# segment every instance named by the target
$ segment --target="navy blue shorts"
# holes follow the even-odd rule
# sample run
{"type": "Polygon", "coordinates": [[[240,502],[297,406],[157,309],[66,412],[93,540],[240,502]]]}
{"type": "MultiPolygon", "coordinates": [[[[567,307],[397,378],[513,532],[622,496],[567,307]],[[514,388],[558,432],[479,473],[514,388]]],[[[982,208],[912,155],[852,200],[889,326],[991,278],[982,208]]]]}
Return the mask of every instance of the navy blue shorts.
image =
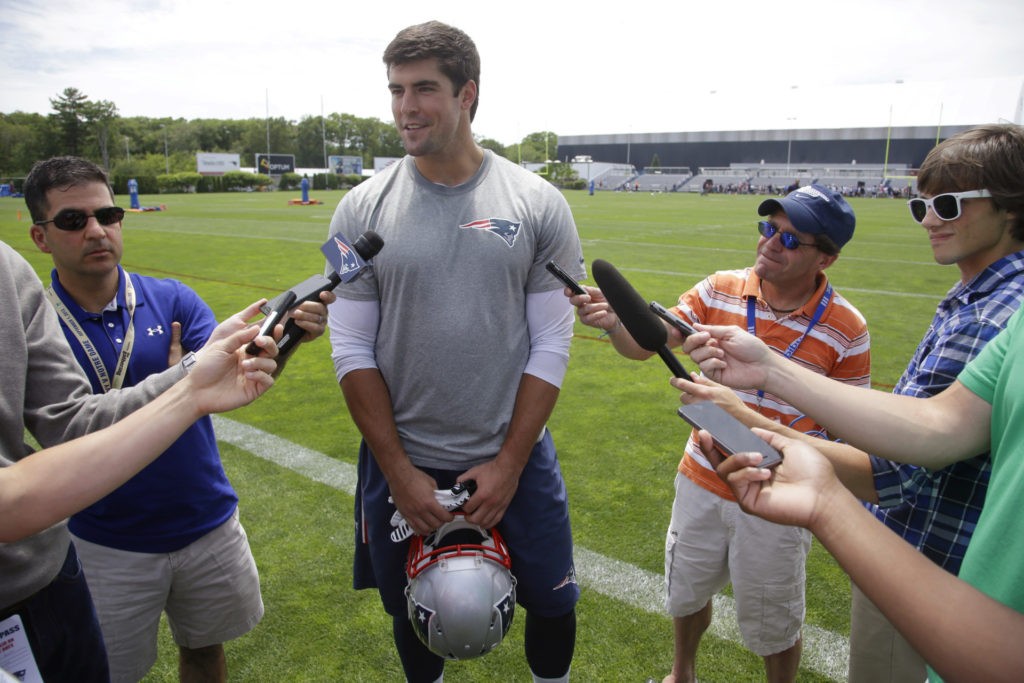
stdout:
{"type": "MultiPolygon", "coordinates": [[[[579,596],[572,556],[573,549],[566,491],[550,432],[545,431],[544,437],[536,444],[521,474],[517,491],[497,528],[507,544],[512,560],[511,570],[517,581],[517,602],[529,612],[542,617],[558,617],[574,609],[579,596]]],[[[353,584],[356,589],[377,588],[386,611],[393,616],[404,616],[407,612],[404,590],[407,582],[405,571],[409,539],[395,544],[389,536],[393,528],[389,522],[396,509],[388,500],[390,493],[385,478],[364,441],[360,446],[355,504],[356,535],[353,584]]],[[[420,468],[435,479],[440,489],[452,487],[462,471],[420,468]]]]}
{"type": "Polygon", "coordinates": [[[83,569],[73,543],[69,543],[64,565],[51,583],[25,600],[0,612],[0,621],[16,613],[21,617],[31,649],[43,680],[48,681],[74,681],[84,683],[109,683],[110,675],[104,642],[83,569]]]}

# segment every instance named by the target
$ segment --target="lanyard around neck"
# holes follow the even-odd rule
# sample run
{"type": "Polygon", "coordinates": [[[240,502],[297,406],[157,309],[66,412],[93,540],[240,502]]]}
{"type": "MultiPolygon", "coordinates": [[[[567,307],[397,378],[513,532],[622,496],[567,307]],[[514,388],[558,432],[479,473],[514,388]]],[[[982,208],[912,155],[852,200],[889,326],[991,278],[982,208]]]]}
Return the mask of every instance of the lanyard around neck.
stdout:
{"type": "Polygon", "coordinates": [[[97,349],[72,313],[57,294],[51,284],[46,291],[47,297],[64,323],[73,333],[89,360],[104,392],[108,392],[112,388],[121,388],[127,372],[127,366],[133,350],[135,332],[133,323],[136,299],[130,275],[122,269],[125,280],[126,306],[130,314],[124,340],[112,381],[97,349]]]}
{"type": "MultiPolygon", "coordinates": [[[[826,287],[806,328],[801,335],[790,343],[783,353],[784,357],[788,359],[793,356],[803,341],[814,327],[820,320],[830,302],[833,292],[831,284],[827,282],[826,287]]],[[[756,336],[756,297],[750,295],[747,299],[747,329],[750,334],[756,336]]],[[[763,399],[764,391],[760,389],[757,393],[759,403],[763,399]]]]}

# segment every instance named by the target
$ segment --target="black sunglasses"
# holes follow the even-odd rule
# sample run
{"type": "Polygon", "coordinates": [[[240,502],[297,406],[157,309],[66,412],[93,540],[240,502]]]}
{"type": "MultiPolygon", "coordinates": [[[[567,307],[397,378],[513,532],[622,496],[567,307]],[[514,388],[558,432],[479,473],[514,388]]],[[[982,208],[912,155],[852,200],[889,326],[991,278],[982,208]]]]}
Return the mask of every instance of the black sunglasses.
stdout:
{"type": "Polygon", "coordinates": [[[962,215],[962,199],[990,197],[990,193],[986,189],[969,191],[939,194],[930,199],[916,198],[907,201],[913,218],[920,223],[925,219],[928,209],[931,208],[937,217],[944,221],[954,221],[962,215]]]}
{"type": "Polygon", "coordinates": [[[85,228],[90,217],[95,217],[98,223],[103,226],[108,226],[122,221],[126,211],[119,207],[113,206],[95,210],[94,214],[88,214],[84,211],[79,209],[64,209],[60,211],[51,219],[35,223],[41,225],[52,222],[58,229],[66,231],[77,231],[85,228]]]}
{"type": "Polygon", "coordinates": [[[766,239],[770,239],[777,234],[783,246],[789,250],[795,250],[802,246],[808,246],[813,247],[817,245],[813,242],[807,243],[801,242],[795,234],[781,231],[774,225],[766,221],[758,221],[758,232],[766,239]]]}

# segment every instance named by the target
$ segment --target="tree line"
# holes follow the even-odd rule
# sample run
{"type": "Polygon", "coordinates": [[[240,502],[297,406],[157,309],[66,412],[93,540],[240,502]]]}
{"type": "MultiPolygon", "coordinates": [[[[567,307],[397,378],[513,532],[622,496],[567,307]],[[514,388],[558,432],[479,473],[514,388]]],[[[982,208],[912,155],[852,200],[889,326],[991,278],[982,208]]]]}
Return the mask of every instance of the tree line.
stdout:
{"type": "MultiPolygon", "coordinates": [[[[196,171],[196,152],[239,153],[243,165],[255,164],[255,154],[269,151],[275,154],[294,154],[297,168],[323,168],[326,155],[362,156],[364,168],[372,168],[374,157],[397,157],[405,154],[394,123],[342,113],[304,117],[297,122],[283,118],[205,119],[121,117],[114,101],[94,100],[72,86],[50,100],[53,110],[50,114],[20,112],[0,113],[0,182],[24,177],[35,161],[59,155],[85,156],[104,167],[112,176],[151,176],[196,171]]],[[[557,157],[557,135],[544,131],[530,134],[521,141],[507,146],[493,139],[479,138],[478,144],[514,161],[538,162],[557,157]]]]}

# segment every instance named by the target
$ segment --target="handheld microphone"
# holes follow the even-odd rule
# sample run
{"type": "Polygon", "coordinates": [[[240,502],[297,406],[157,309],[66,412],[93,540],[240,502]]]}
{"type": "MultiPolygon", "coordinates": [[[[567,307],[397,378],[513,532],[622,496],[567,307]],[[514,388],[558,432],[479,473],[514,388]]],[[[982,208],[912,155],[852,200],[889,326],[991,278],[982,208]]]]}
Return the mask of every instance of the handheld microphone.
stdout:
{"type": "MultiPolygon", "coordinates": [[[[276,297],[260,308],[266,316],[261,325],[260,335],[271,334],[275,326],[289,310],[304,302],[318,300],[321,292],[332,290],[343,282],[351,282],[361,275],[368,263],[383,247],[384,241],[376,232],[369,230],[358,237],[350,247],[340,234],[332,236],[322,248],[333,268],[329,275],[314,275],[299,283],[276,297]]],[[[305,332],[299,327],[294,319],[288,319],[282,336],[277,342],[279,355],[285,355],[300,341],[305,332]]],[[[251,342],[245,351],[251,355],[257,355],[261,349],[251,342]]]]}
{"type": "Polygon", "coordinates": [[[675,377],[689,378],[688,374],[676,356],[667,348],[668,334],[660,318],[651,311],[646,301],[618,271],[612,264],[601,259],[596,259],[592,262],[591,271],[595,280],[609,304],[620,320],[622,324],[642,349],[657,353],[675,377]]]}

